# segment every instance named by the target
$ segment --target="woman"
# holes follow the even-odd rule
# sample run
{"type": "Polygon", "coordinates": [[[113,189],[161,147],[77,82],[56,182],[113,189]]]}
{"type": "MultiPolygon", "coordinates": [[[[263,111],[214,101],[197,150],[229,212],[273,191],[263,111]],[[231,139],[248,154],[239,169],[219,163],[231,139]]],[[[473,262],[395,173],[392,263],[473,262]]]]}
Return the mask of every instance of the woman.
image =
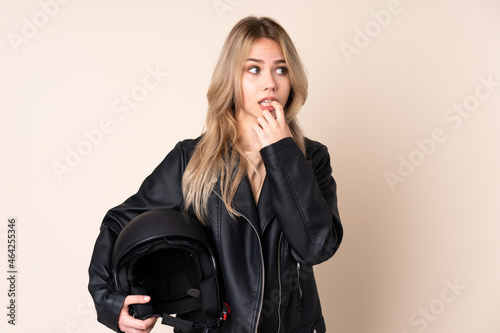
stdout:
{"type": "Polygon", "coordinates": [[[102,223],[89,270],[90,278],[89,289],[95,301],[99,321],[116,331],[135,332],[149,332],[155,324],[155,317],[143,321],[132,318],[127,311],[130,304],[149,302],[147,295],[124,295],[113,291],[109,260],[115,239],[125,224],[143,211],[160,208],[185,210],[205,225],[216,247],[224,280],[224,294],[231,311],[228,319],[215,331],[228,332],[325,332],[325,328],[312,267],[328,259],[335,253],[342,239],[342,229],[337,208],[336,185],[331,173],[330,158],[325,146],[304,137],[296,117],[307,96],[307,79],[296,50],[290,38],[282,27],[270,18],[249,17],[238,22],[227,37],[213,75],[207,95],[209,104],[205,131],[198,139],[180,141],[141,186],[137,193],[107,213],[102,223]]]}

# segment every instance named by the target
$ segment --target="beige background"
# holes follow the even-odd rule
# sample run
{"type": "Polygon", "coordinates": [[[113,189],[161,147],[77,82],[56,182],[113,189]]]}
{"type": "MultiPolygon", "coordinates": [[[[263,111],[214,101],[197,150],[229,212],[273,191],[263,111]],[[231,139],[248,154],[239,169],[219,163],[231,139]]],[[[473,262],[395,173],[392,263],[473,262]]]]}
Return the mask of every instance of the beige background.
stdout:
{"type": "MultiPolygon", "coordinates": [[[[7,276],[7,217],[16,216],[18,243],[17,326],[7,325],[7,278],[0,279],[0,332],[109,332],[98,324],[86,289],[88,264],[99,225],[106,210],[128,198],[179,139],[198,136],[202,129],[206,107],[205,92],[218,54],[229,29],[240,19],[249,14],[273,16],[283,24],[293,38],[308,69],[311,95],[299,116],[307,135],[326,144],[330,148],[346,239],[333,259],[315,268],[329,332],[356,333],[431,333],[500,332],[500,249],[499,240],[500,158],[499,110],[500,102],[500,2],[496,0],[426,0],[252,1],[248,0],[136,1],[23,0],[0,3],[0,83],[1,135],[0,276],[7,276]],[[132,94],[135,105],[127,108],[120,98],[132,94]],[[157,82],[147,78],[149,70],[162,72],[157,82]],[[84,157],[67,156],[78,148],[84,157]]],[[[156,332],[170,332],[168,328],[158,326],[156,332]]]]}

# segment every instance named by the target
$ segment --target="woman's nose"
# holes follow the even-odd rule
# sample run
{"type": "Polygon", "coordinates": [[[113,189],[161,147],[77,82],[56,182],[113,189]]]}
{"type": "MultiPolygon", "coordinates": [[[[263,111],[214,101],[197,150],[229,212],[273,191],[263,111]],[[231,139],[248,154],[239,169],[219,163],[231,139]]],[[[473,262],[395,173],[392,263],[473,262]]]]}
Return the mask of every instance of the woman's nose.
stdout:
{"type": "Polygon", "coordinates": [[[269,72],[265,74],[263,78],[263,90],[272,90],[272,91],[276,90],[277,86],[275,79],[272,74],[272,73],[269,72]]]}

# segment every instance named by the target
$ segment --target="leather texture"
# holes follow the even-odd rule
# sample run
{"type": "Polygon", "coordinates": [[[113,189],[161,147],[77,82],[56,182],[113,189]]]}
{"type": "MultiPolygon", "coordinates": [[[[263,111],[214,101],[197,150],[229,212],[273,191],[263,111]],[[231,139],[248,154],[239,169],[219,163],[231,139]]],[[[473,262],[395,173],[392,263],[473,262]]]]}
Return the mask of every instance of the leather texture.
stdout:
{"type": "MultiPolygon", "coordinates": [[[[306,158],[291,137],[262,148],[261,153],[266,169],[266,175],[257,206],[254,201],[249,181],[245,177],[240,184],[232,205],[240,215],[235,220],[229,216],[221,199],[221,190],[217,182],[209,199],[207,227],[217,253],[223,279],[225,298],[230,308],[228,320],[212,332],[322,332],[326,331],[312,266],[328,260],[337,251],[343,236],[337,205],[336,184],[332,176],[329,153],[326,147],[318,142],[306,139],[306,158]]],[[[171,209],[184,210],[181,188],[182,175],[199,139],[180,141],[175,147],[144,181],[138,191],[123,203],[109,210],[104,218],[95,246],[89,269],[89,290],[95,302],[99,322],[118,332],[117,322],[120,309],[126,295],[115,291],[110,262],[113,245],[120,230],[137,215],[152,209],[171,209]]]]}

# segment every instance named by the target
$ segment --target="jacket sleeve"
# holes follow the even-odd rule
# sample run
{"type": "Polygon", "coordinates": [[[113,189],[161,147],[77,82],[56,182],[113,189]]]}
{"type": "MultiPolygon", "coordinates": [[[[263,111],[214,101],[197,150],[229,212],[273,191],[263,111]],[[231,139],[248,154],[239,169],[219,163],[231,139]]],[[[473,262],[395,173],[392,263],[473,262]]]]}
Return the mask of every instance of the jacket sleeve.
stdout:
{"type": "Polygon", "coordinates": [[[343,236],[343,230],[340,220],[337,203],[336,184],[332,176],[332,169],[330,163],[330,157],[326,146],[314,141],[306,139],[307,145],[307,159],[292,138],[285,138],[271,145],[264,147],[261,151],[266,170],[273,206],[284,234],[292,249],[292,254],[298,262],[308,265],[318,264],[330,258],[337,251],[343,236]]]}
{"type": "Polygon", "coordinates": [[[115,331],[119,332],[118,325],[119,314],[126,295],[116,291],[111,264],[111,260],[114,244],[120,232],[127,223],[136,216],[151,209],[181,209],[182,200],[181,187],[182,172],[185,166],[184,155],[182,151],[182,145],[178,144],[143,182],[137,193],[127,199],[124,203],[109,210],[105,216],[101,225],[100,232],[97,238],[88,271],[89,275],[89,281],[88,288],[96,307],[98,321],[115,331]]]}
{"type": "Polygon", "coordinates": [[[108,227],[102,226],[98,237],[96,241],[89,269],[89,273],[90,279],[88,287],[94,301],[96,309],[98,321],[117,332],[121,332],[118,328],[118,318],[123,303],[127,295],[116,291],[112,286],[112,274],[110,265],[112,250],[117,234],[108,227]]]}

